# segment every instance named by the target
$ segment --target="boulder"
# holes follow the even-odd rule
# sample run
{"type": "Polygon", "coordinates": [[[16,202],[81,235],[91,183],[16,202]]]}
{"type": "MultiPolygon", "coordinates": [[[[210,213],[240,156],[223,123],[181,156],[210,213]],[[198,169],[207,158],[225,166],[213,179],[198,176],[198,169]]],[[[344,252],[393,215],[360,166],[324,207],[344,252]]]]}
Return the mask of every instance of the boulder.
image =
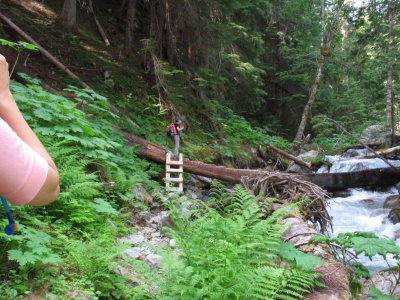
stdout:
{"type": "Polygon", "coordinates": [[[385,141],[386,131],[383,125],[372,125],[364,130],[361,134],[359,138],[359,142],[362,143],[368,144],[377,143],[384,143],[385,141]]]}
{"type": "Polygon", "coordinates": [[[76,290],[77,291],[73,291],[68,294],[68,299],[85,300],[93,300],[94,298],[87,295],[86,294],[86,293],[82,291],[76,290]]]}
{"type": "Polygon", "coordinates": [[[142,203],[149,204],[153,202],[153,198],[142,185],[138,184],[133,186],[132,191],[134,198],[142,202],[142,203]]]}
{"type": "Polygon", "coordinates": [[[372,199],[362,199],[361,202],[362,203],[368,206],[370,205],[374,205],[375,203],[376,202],[372,199]]]}
{"type": "MultiPolygon", "coordinates": [[[[287,172],[300,173],[312,173],[312,171],[297,164],[293,162],[288,166],[287,171],[287,172]]],[[[309,163],[310,159],[314,159],[318,156],[319,152],[315,150],[310,150],[310,151],[300,154],[297,158],[302,160],[309,163]]]]}
{"type": "Polygon", "coordinates": [[[128,243],[134,245],[138,245],[144,242],[145,240],[144,236],[140,234],[134,234],[129,236],[120,238],[117,240],[121,243],[128,243]]]}
{"type": "Polygon", "coordinates": [[[400,182],[398,182],[395,186],[397,190],[399,193],[400,195],[400,182]]]}
{"type": "Polygon", "coordinates": [[[388,197],[387,197],[383,205],[384,208],[392,209],[396,208],[400,206],[400,195],[392,195],[388,197]]]}
{"type": "Polygon", "coordinates": [[[400,207],[398,207],[393,209],[392,209],[389,214],[388,217],[392,222],[394,224],[396,224],[400,222],[400,207]]]}
{"type": "Polygon", "coordinates": [[[356,150],[358,149],[348,149],[343,155],[343,157],[349,158],[351,157],[355,157],[359,156],[359,151],[356,150]]]}
{"type": "Polygon", "coordinates": [[[340,197],[343,198],[351,196],[351,190],[347,189],[343,190],[339,190],[335,191],[332,192],[332,198],[336,198],[340,197]]]}
{"type": "Polygon", "coordinates": [[[313,235],[319,235],[315,229],[300,218],[287,218],[280,222],[285,228],[282,234],[283,239],[291,243],[301,251],[315,255],[324,260],[324,265],[313,269],[313,270],[321,273],[321,278],[326,287],[317,289],[305,298],[307,300],[348,300],[352,299],[349,287],[349,281],[345,266],[335,259],[334,255],[328,247],[324,245],[311,245],[307,243],[313,235]]]}
{"type": "MultiPolygon", "coordinates": [[[[382,271],[372,275],[372,277],[363,284],[362,293],[363,295],[367,295],[370,288],[373,285],[384,294],[391,294],[391,292],[394,297],[400,295],[400,286],[397,285],[397,281],[398,273],[393,271],[382,271]]],[[[366,300],[375,299],[367,296],[362,297],[366,300]]]]}
{"type": "Polygon", "coordinates": [[[361,162],[360,162],[350,167],[349,172],[354,172],[366,170],[370,169],[367,167],[369,166],[367,166],[361,162]]]}
{"type": "Polygon", "coordinates": [[[162,261],[162,257],[161,256],[157,254],[151,253],[145,257],[145,262],[146,262],[151,266],[155,268],[159,267],[162,261]]]}

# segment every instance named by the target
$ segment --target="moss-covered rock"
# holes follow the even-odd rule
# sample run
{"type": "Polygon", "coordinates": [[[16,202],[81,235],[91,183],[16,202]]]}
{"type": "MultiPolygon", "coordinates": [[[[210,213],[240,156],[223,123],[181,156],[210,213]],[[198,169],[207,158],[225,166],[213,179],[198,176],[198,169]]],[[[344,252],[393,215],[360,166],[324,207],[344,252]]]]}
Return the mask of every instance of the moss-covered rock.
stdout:
{"type": "Polygon", "coordinates": [[[384,203],[383,207],[386,208],[393,209],[399,207],[400,207],[400,195],[392,195],[388,197],[387,197],[384,203]]]}
{"type": "Polygon", "coordinates": [[[389,214],[388,218],[395,224],[400,222],[400,207],[398,207],[393,209],[392,209],[389,214]]]}

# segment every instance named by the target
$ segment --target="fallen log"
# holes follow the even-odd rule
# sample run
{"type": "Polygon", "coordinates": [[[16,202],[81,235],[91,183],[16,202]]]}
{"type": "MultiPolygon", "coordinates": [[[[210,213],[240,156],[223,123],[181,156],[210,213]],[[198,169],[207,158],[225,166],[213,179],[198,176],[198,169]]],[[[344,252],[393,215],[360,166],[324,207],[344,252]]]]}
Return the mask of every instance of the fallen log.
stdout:
{"type": "MultiPolygon", "coordinates": [[[[400,152],[400,146],[396,146],[396,147],[389,148],[381,151],[377,151],[377,155],[378,154],[382,156],[385,156],[396,152],[400,152]]],[[[377,157],[378,156],[373,153],[367,153],[366,155],[358,156],[354,157],[354,159],[372,158],[377,157]]]]}
{"type": "Polygon", "coordinates": [[[313,171],[311,163],[307,162],[304,161],[284,151],[269,144],[269,145],[266,146],[275,152],[293,161],[297,164],[306,168],[313,171]]]}
{"type": "Polygon", "coordinates": [[[90,0],[89,3],[89,7],[90,11],[92,14],[97,28],[102,38],[106,45],[106,46],[110,46],[110,42],[103,28],[97,18],[94,12],[93,5],[92,1],[90,0]]]}
{"type": "Polygon", "coordinates": [[[345,147],[344,150],[345,151],[349,150],[350,149],[360,149],[365,148],[366,145],[370,147],[378,147],[382,145],[382,143],[378,142],[374,143],[369,143],[357,144],[345,147]]]}
{"type": "MultiPolygon", "coordinates": [[[[336,190],[359,187],[372,186],[386,186],[395,184],[400,181],[400,173],[392,168],[386,168],[382,169],[374,169],[347,173],[297,174],[282,173],[284,174],[312,182],[319,186],[329,190],[336,190]]],[[[197,161],[191,161],[185,158],[184,163],[184,170],[189,173],[217,179],[228,182],[235,183],[241,183],[244,177],[252,178],[265,176],[271,173],[270,171],[258,169],[237,169],[218,166],[211,164],[207,164],[197,161]]],[[[166,151],[161,147],[144,139],[125,132],[123,133],[129,145],[137,147],[139,156],[161,164],[165,164],[166,151]]]]}
{"type": "Polygon", "coordinates": [[[36,45],[41,53],[70,77],[76,80],[85,88],[91,88],[75,74],[71,71],[43,47],[26,33],[8,18],[1,13],[0,14],[0,19],[2,20],[8,25],[16,32],[20,35],[27,41],[32,44],[36,45]]]}
{"type": "MultiPolygon", "coordinates": [[[[359,141],[363,146],[371,152],[373,152],[376,156],[382,160],[389,166],[394,170],[398,170],[398,168],[392,164],[384,157],[378,153],[373,149],[367,145],[367,144],[360,141],[359,141]]],[[[344,132],[350,136],[354,138],[356,138],[353,134],[346,130],[346,128],[345,128],[336,121],[332,119],[328,118],[326,118],[326,119],[331,121],[332,122],[337,126],[344,132]]]]}

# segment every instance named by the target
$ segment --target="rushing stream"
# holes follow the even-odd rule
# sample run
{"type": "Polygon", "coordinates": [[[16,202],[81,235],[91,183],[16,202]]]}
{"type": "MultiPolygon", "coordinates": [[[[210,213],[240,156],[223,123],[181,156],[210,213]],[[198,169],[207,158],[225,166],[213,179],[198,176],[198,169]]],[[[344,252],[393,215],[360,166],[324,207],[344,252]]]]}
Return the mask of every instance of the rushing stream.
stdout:
{"type": "MultiPolygon", "coordinates": [[[[365,231],[372,232],[379,236],[385,236],[395,240],[400,246],[400,223],[394,225],[387,217],[391,209],[384,209],[383,204],[388,196],[398,194],[397,188],[390,187],[380,191],[370,191],[363,189],[350,189],[345,197],[338,197],[330,199],[328,209],[329,213],[333,218],[333,236],[346,232],[365,231]]],[[[348,172],[356,169],[362,170],[385,167],[385,163],[379,159],[355,159],[347,157],[334,156],[327,157],[333,164],[330,168],[330,172],[348,172]]],[[[377,271],[385,268],[388,266],[387,262],[380,257],[374,257],[372,261],[369,258],[360,256],[360,261],[371,271],[377,271]]],[[[395,261],[389,257],[388,262],[392,265],[395,261]]],[[[327,172],[327,168],[317,171],[320,173],[327,172]]],[[[390,161],[396,165],[400,165],[400,161],[390,161]]],[[[366,152],[358,151],[361,155],[366,152]]]]}

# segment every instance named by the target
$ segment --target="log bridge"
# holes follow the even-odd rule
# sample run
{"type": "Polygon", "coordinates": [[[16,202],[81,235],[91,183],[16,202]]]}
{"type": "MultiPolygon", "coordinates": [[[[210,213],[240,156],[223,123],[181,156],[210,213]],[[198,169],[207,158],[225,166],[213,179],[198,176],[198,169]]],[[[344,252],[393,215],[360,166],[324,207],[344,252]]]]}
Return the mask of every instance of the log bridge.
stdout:
{"type": "MultiPolygon", "coordinates": [[[[293,174],[293,176],[298,176],[302,179],[312,182],[330,191],[344,189],[348,188],[363,187],[386,186],[393,185],[400,182],[400,172],[396,169],[388,168],[376,169],[343,173],[322,173],[320,174],[310,173],[293,174]]],[[[261,177],[267,175],[270,171],[259,169],[240,169],[230,168],[184,159],[184,170],[192,174],[213,178],[232,183],[240,183],[243,177],[261,177]]],[[[144,139],[125,132],[123,133],[129,145],[137,147],[140,157],[162,164],[166,164],[166,153],[165,149],[144,139]]]]}

